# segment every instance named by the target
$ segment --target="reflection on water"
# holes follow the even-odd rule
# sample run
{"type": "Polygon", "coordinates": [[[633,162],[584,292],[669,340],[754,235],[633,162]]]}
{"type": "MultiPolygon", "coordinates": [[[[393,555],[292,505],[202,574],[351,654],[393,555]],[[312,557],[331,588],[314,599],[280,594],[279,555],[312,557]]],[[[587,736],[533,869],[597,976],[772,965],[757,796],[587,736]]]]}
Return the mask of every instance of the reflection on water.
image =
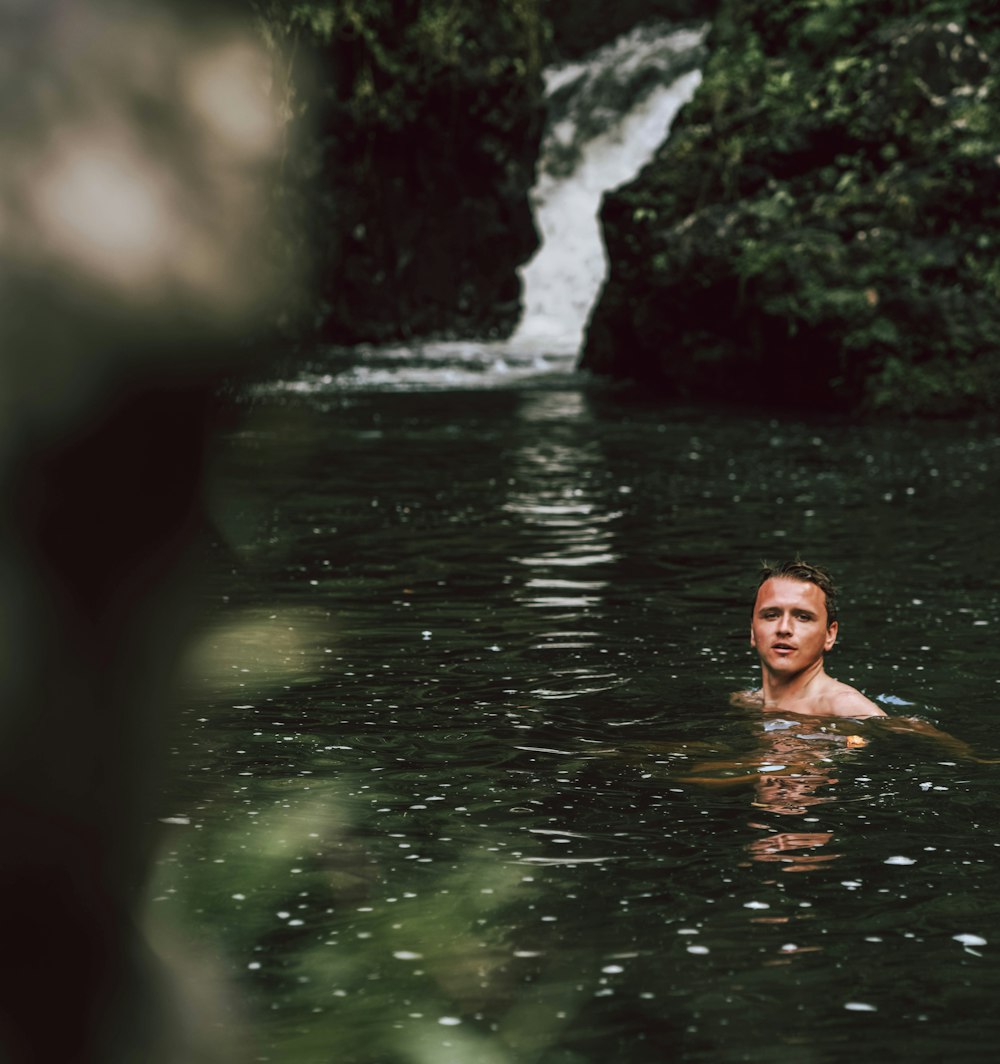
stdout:
{"type": "Polygon", "coordinates": [[[324,655],[333,654],[332,646],[337,643],[337,631],[330,612],[314,606],[292,607],[271,610],[252,607],[229,611],[198,636],[189,649],[183,670],[196,681],[216,691],[234,691],[251,684],[256,688],[288,689],[289,684],[300,682],[320,669],[324,655]]]}
{"type": "MultiPolygon", "coordinates": [[[[859,727],[858,722],[800,718],[789,719],[770,717],[762,720],[760,727],[760,745],[750,756],[697,763],[683,781],[711,788],[726,787],[749,783],[754,808],[783,817],[801,816],[812,811],[812,807],[837,801],[833,788],[839,781],[833,774],[836,764],[848,751],[866,746],[869,741],[851,731],[859,727]]],[[[768,824],[751,821],[749,827],[769,833],[766,837],[751,840],[747,847],[754,861],[780,863],[783,872],[803,872],[836,859],[840,854],[816,850],[827,845],[833,837],[833,831],[815,830],[781,830],[768,824]]],[[[810,816],[807,822],[818,825],[818,817],[810,816]]]]}
{"type": "Polygon", "coordinates": [[[570,618],[580,616],[601,601],[594,593],[607,586],[607,580],[600,578],[608,563],[616,560],[611,522],[621,514],[606,512],[603,492],[594,489],[607,475],[596,443],[572,439],[560,443],[557,433],[547,432],[540,441],[538,429],[545,425],[579,419],[584,403],[579,392],[548,392],[526,398],[518,413],[531,429],[529,440],[511,454],[513,490],[503,509],[520,516],[530,531],[525,538],[534,548],[531,555],[513,559],[530,570],[524,602],[537,607],[557,609],[570,618]]]}
{"type": "Polygon", "coordinates": [[[825,852],[818,853],[810,852],[827,845],[833,836],[833,832],[777,832],[751,842],[748,848],[754,860],[765,862],[780,862],[784,872],[799,872],[811,870],[820,864],[825,864],[841,856],[840,854],[825,852]]]}
{"type": "MultiPolygon", "coordinates": [[[[588,619],[601,605],[610,565],[617,560],[614,539],[614,523],[622,514],[608,509],[606,485],[609,473],[597,443],[567,429],[587,419],[584,399],[578,390],[538,392],[524,397],[517,412],[525,439],[510,452],[510,493],[502,509],[523,521],[523,533],[519,538],[529,552],[511,558],[527,574],[514,596],[528,608],[544,611],[532,649],[556,652],[561,662],[581,657],[572,653],[599,645],[600,631],[588,627],[588,619]]],[[[545,684],[532,687],[531,696],[541,699],[565,699],[609,690],[623,680],[613,671],[586,666],[554,664],[545,684]]]]}
{"type": "Polygon", "coordinates": [[[191,708],[177,743],[175,785],[163,808],[165,851],[151,907],[213,944],[234,984],[257,1059],[287,1062],[540,1062],[702,1060],[839,1060],[863,1041],[871,1056],[974,1060],[992,1050],[1000,975],[992,951],[1000,932],[1000,847],[991,830],[1000,797],[999,769],[919,734],[848,723],[761,717],[729,706],[728,693],[754,685],[746,628],[756,560],[797,551],[830,564],[845,585],[841,638],[829,668],[893,712],[922,715],[991,757],[999,664],[1000,585],[983,574],[992,534],[998,437],[944,426],[924,430],[768,422],[698,411],[622,407],[564,385],[523,391],[265,399],[220,459],[216,490],[234,542],[217,556],[211,655],[192,661],[191,708]]]}

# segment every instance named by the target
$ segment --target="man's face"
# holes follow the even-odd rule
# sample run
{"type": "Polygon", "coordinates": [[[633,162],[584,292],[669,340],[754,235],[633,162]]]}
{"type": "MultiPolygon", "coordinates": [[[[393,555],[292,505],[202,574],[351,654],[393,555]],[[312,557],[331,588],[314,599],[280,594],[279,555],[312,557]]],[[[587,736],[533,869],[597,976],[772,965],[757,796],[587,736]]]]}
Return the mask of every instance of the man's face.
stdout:
{"type": "Polygon", "coordinates": [[[825,593],[813,583],[785,577],[768,579],[758,590],[751,623],[750,642],[759,654],[762,664],[772,672],[792,676],[808,668],[830,650],[836,641],[837,623],[828,624],[825,593]]]}

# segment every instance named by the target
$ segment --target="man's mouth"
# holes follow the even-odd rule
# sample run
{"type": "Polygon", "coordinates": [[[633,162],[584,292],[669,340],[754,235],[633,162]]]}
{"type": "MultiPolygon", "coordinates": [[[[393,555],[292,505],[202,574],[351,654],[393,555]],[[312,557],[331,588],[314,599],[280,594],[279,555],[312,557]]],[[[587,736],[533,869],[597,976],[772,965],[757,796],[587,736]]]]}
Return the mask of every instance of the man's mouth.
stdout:
{"type": "Polygon", "coordinates": [[[794,647],[788,644],[782,643],[777,643],[772,646],[773,650],[781,652],[792,652],[796,649],[794,647]]]}

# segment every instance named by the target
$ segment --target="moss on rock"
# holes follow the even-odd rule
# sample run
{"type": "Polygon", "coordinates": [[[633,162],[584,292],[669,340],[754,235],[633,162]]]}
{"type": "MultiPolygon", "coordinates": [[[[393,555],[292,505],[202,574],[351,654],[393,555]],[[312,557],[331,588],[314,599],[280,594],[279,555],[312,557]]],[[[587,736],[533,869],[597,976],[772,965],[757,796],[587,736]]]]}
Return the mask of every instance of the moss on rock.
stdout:
{"type": "Polygon", "coordinates": [[[934,414],[1000,408],[1000,115],[995,53],[1000,27],[961,3],[893,3],[878,10],[852,0],[774,4],[725,0],[715,25],[703,83],[654,160],[633,183],[606,197],[602,215],[612,272],[590,326],[583,364],[595,372],[638,379],[674,394],[934,414]]]}

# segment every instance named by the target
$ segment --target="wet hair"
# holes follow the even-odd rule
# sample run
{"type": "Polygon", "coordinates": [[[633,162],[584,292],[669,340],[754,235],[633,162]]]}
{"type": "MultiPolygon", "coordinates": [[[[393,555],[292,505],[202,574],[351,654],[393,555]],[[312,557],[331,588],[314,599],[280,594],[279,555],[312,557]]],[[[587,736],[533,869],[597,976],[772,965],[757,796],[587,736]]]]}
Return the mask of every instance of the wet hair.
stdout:
{"type": "Polygon", "coordinates": [[[786,561],[774,564],[762,560],[759,577],[754,596],[754,602],[761,586],[768,580],[774,578],[787,578],[815,584],[824,594],[827,613],[827,628],[837,619],[837,589],[829,572],[822,568],[811,564],[796,556],[795,561],[786,561]]]}

